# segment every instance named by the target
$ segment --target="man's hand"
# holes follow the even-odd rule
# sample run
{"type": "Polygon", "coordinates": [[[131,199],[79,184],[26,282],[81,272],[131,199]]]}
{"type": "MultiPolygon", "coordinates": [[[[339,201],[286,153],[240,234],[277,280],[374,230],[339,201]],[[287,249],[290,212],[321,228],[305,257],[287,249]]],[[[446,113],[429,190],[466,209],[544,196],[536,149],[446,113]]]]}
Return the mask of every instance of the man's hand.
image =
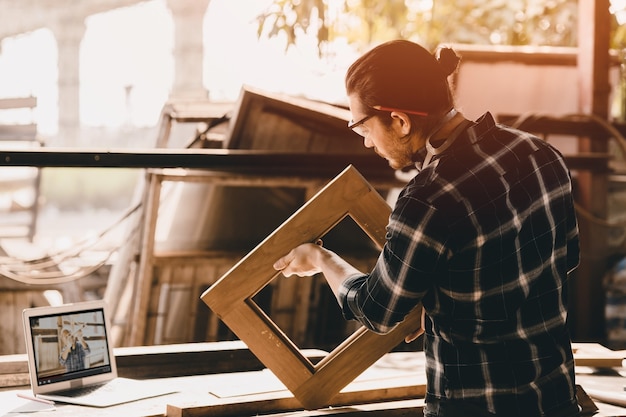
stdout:
{"type": "Polygon", "coordinates": [[[405,337],[405,343],[410,343],[415,340],[424,333],[425,323],[425,311],[423,307],[422,306],[421,317],[421,323],[420,328],[409,334],[405,337]]]}
{"type": "Polygon", "coordinates": [[[82,328],[81,329],[77,331],[75,335],[76,339],[81,345],[84,348],[86,348],[87,344],[85,340],[83,335],[82,328]]]}
{"type": "Polygon", "coordinates": [[[323,274],[335,296],[339,297],[340,287],[345,278],[362,273],[335,253],[327,249],[322,246],[322,242],[319,238],[316,243],[308,243],[302,244],[293,249],[286,255],[276,261],[273,266],[275,270],[280,271],[287,277],[292,275],[303,276],[311,276],[319,273],[323,274]]]}
{"type": "Polygon", "coordinates": [[[415,340],[424,333],[424,329],[422,328],[419,329],[411,333],[404,338],[406,344],[410,343],[415,340]]]}
{"type": "Polygon", "coordinates": [[[311,276],[323,271],[319,266],[318,253],[322,247],[319,244],[305,243],[294,248],[286,255],[276,261],[273,266],[275,270],[280,271],[287,277],[294,275],[301,276],[311,276]]]}

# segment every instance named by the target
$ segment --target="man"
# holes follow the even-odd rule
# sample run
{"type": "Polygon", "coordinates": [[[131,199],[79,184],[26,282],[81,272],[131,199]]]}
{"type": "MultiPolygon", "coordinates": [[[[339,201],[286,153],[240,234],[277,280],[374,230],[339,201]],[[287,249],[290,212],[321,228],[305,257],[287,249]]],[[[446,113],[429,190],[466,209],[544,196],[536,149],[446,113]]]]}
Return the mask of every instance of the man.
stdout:
{"type": "Polygon", "coordinates": [[[77,371],[85,369],[85,356],[90,353],[90,348],[84,339],[81,328],[73,334],[69,329],[63,327],[61,334],[62,348],[59,357],[59,361],[60,365],[65,366],[68,372],[77,371]]]}
{"type": "MultiPolygon", "coordinates": [[[[533,135],[496,124],[489,112],[473,123],[456,110],[447,78],[458,68],[459,59],[452,49],[444,48],[437,57],[415,43],[401,40],[381,44],[354,62],[346,74],[346,86],[352,118],[349,127],[364,138],[364,146],[373,149],[395,169],[415,166],[417,173],[401,192],[392,211],[387,228],[386,243],[373,270],[364,274],[321,245],[303,243],[273,265],[286,276],[324,273],[347,319],[355,319],[375,332],[388,333],[421,301],[425,310],[424,339],[427,380],[425,416],[575,416],[580,413],[575,394],[574,362],[567,324],[567,277],[579,263],[579,243],[570,176],[559,151],[533,135]]],[[[407,342],[417,336],[407,334],[407,342]]]]}

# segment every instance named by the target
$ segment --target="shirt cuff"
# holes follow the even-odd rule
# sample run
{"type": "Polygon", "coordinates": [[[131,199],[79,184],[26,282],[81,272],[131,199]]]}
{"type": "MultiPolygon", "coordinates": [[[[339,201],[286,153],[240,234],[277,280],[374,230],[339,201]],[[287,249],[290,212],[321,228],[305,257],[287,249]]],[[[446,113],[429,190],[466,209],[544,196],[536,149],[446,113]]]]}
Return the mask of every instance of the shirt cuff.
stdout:
{"type": "Polygon", "coordinates": [[[351,306],[356,306],[356,301],[358,293],[358,290],[367,277],[367,274],[355,274],[345,279],[339,288],[337,300],[342,311],[343,316],[347,320],[351,320],[356,319],[356,315],[351,306]]]}

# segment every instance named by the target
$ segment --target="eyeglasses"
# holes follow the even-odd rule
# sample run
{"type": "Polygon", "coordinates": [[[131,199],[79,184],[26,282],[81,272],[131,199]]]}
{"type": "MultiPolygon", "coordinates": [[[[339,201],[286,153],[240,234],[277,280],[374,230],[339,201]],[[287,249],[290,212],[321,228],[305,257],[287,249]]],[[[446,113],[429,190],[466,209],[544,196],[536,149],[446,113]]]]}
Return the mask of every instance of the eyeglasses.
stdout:
{"type": "MultiPolygon", "coordinates": [[[[365,116],[365,117],[356,122],[349,121],[348,128],[352,130],[359,135],[363,137],[367,136],[367,132],[364,128],[366,127],[362,124],[365,122],[376,115],[376,114],[365,116]]],[[[401,112],[420,116],[424,117],[428,116],[428,113],[419,111],[401,109],[377,105],[371,107],[377,111],[390,112],[401,112]]]]}
{"type": "Polygon", "coordinates": [[[350,129],[359,135],[363,137],[367,136],[367,132],[364,128],[366,127],[363,124],[363,123],[376,115],[374,114],[366,116],[365,117],[356,122],[349,121],[348,126],[349,130],[350,129]]]}

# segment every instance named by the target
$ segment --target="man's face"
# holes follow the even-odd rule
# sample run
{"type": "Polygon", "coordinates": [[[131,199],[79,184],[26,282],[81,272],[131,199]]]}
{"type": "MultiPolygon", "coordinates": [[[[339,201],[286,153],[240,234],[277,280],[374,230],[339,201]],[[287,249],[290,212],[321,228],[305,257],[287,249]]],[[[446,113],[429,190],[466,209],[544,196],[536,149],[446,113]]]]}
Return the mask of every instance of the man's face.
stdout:
{"type": "MultiPolygon", "coordinates": [[[[390,166],[395,169],[401,169],[414,163],[412,159],[414,152],[411,141],[404,132],[406,131],[406,125],[402,125],[399,119],[395,117],[395,112],[391,112],[392,122],[389,126],[385,125],[380,119],[377,114],[368,118],[359,124],[359,128],[354,130],[363,137],[364,145],[367,148],[373,148],[377,154],[387,160],[390,166]]],[[[366,108],[354,94],[348,96],[350,109],[353,121],[359,121],[367,117],[366,108]]],[[[384,115],[384,111],[379,114],[384,115]]]]}

